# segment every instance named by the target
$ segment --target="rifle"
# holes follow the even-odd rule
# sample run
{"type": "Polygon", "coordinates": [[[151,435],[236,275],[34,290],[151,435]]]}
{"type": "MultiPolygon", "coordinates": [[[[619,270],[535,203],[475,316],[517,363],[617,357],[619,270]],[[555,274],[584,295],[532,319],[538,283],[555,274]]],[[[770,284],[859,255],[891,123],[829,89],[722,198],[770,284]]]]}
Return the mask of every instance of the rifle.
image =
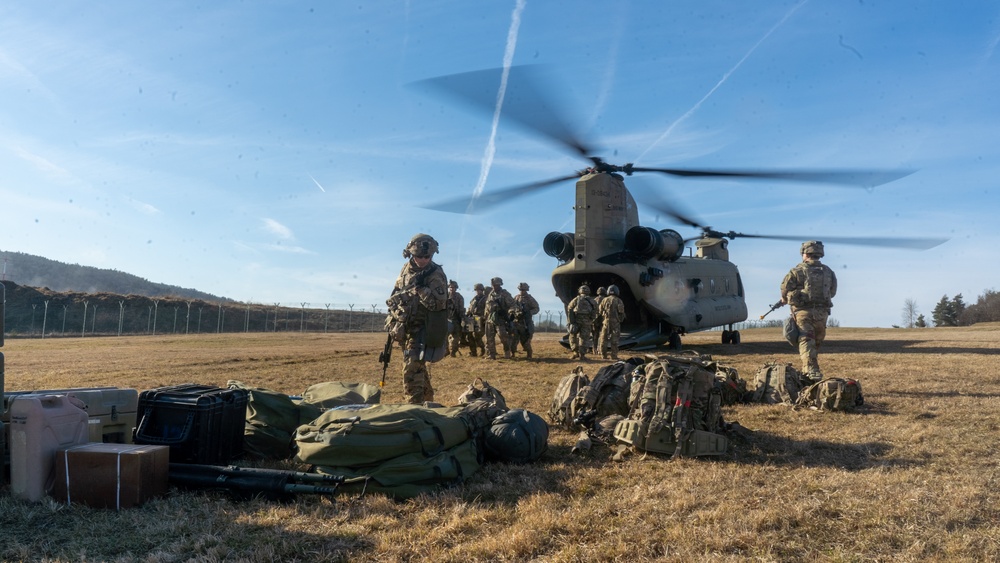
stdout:
{"type": "Polygon", "coordinates": [[[389,333],[383,350],[379,355],[378,361],[383,365],[382,377],[379,386],[380,388],[384,388],[387,369],[390,363],[394,341],[392,333],[389,333]]]}
{"type": "Polygon", "coordinates": [[[168,479],[172,483],[182,487],[206,489],[225,489],[239,498],[250,498],[258,496],[276,500],[288,500],[297,493],[309,493],[331,495],[335,493],[339,485],[345,482],[345,477],[313,473],[269,469],[189,464],[169,463],[168,479]]]}
{"type": "Polygon", "coordinates": [[[779,301],[772,305],[771,306],[770,308],[767,312],[760,316],[760,320],[763,320],[767,315],[776,310],[782,307],[785,304],[781,301],[779,301]]]}

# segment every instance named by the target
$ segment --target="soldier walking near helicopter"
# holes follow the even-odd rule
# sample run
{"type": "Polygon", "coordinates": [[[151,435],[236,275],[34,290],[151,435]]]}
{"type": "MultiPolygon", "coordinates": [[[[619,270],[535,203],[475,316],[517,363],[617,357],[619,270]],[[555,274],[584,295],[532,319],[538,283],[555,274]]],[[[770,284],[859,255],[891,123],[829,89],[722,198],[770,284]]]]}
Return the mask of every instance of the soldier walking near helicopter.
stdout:
{"type": "Polygon", "coordinates": [[[824,247],[822,241],[807,241],[801,245],[802,262],[792,268],[782,281],[780,288],[781,304],[790,304],[793,317],[799,330],[798,345],[803,372],[811,380],[818,381],[823,378],[818,361],[818,349],[825,338],[827,321],[832,305],[832,299],[837,293],[837,279],[832,269],[819,261],[824,255],[824,247]]]}
{"type": "Polygon", "coordinates": [[[485,314],[486,298],[484,285],[477,282],[474,286],[475,295],[470,300],[467,312],[467,316],[472,319],[472,325],[471,330],[467,336],[472,358],[477,356],[477,347],[479,354],[485,357],[485,314]]]}
{"type": "Polygon", "coordinates": [[[525,352],[527,359],[531,359],[533,353],[531,341],[535,330],[533,318],[540,310],[537,300],[528,293],[529,285],[522,281],[518,286],[519,293],[513,297],[514,303],[512,310],[513,325],[514,329],[511,341],[512,356],[516,356],[518,344],[520,343],[525,352]]]}
{"type": "Polygon", "coordinates": [[[621,322],[625,320],[625,304],[619,296],[619,288],[615,285],[610,285],[607,289],[607,296],[601,300],[598,307],[599,315],[602,320],[603,325],[600,335],[599,347],[604,359],[608,359],[609,353],[612,360],[618,360],[618,348],[621,332],[621,322]]]}
{"type": "Polygon", "coordinates": [[[395,283],[391,296],[387,301],[389,309],[388,328],[396,341],[402,344],[404,354],[403,377],[404,393],[409,404],[417,404],[435,399],[427,363],[439,361],[447,353],[447,278],[440,266],[432,261],[432,255],[438,252],[438,242],[430,236],[420,233],[414,236],[403,251],[403,256],[408,259],[395,283]]]}
{"type": "Polygon", "coordinates": [[[513,298],[509,292],[502,288],[502,278],[495,277],[490,280],[492,288],[486,299],[485,313],[486,323],[486,354],[489,359],[496,360],[496,339],[499,335],[504,351],[504,358],[511,358],[510,343],[511,339],[510,320],[510,310],[514,304],[513,298]]]}
{"type": "Polygon", "coordinates": [[[590,289],[588,285],[584,284],[579,287],[578,294],[567,306],[567,315],[570,325],[570,342],[574,359],[585,360],[585,355],[593,346],[593,320],[598,308],[595,301],[590,295],[590,289]]]}
{"type": "MultiPolygon", "coordinates": [[[[600,304],[607,294],[606,287],[599,287],[594,298],[597,308],[594,315],[593,341],[595,346],[599,346],[600,341],[600,336],[603,325],[603,321],[600,310],[600,304]]],[[[592,349],[591,352],[605,354],[605,350],[601,349],[601,350],[592,349]]]]}
{"type": "Polygon", "coordinates": [[[448,298],[447,305],[448,319],[450,324],[449,347],[449,353],[451,357],[455,357],[464,339],[464,316],[465,308],[464,297],[458,291],[458,285],[456,281],[450,280],[448,284],[448,298]]]}

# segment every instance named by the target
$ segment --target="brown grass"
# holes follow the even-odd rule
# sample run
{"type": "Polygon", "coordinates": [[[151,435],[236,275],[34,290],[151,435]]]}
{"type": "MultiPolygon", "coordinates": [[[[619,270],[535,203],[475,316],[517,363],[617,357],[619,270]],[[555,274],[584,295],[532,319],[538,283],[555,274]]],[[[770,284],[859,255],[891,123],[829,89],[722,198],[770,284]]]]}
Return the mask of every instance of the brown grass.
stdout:
{"type": "MultiPolygon", "coordinates": [[[[380,496],[338,496],[335,502],[307,495],[285,504],[257,500],[238,502],[217,494],[173,491],[167,497],[121,513],[46,502],[28,505],[0,493],[0,559],[183,561],[187,560],[518,561],[750,560],[897,561],[983,561],[1000,559],[1000,457],[995,442],[1000,421],[1000,325],[951,329],[831,329],[821,359],[825,373],[860,379],[868,402],[864,411],[852,414],[794,411],[778,406],[737,406],[724,413],[754,432],[734,442],[723,458],[673,461],[652,455],[611,462],[609,448],[598,445],[586,456],[570,454],[576,434],[553,429],[549,451],[539,463],[521,466],[488,464],[459,488],[399,503],[380,496]]],[[[313,383],[331,380],[377,382],[382,373],[376,361],[383,335],[283,333],[6,341],[7,390],[110,385],[143,389],[184,382],[224,385],[230,378],[296,395],[313,383]]],[[[541,361],[485,361],[475,358],[446,359],[431,368],[439,402],[451,403],[477,375],[504,391],[510,405],[544,414],[559,379],[576,365],[552,337],[541,336],[535,350],[541,361]]],[[[798,361],[776,328],[744,331],[740,346],[718,345],[718,332],[690,335],[685,344],[737,368],[751,382],[756,369],[768,360],[798,361]]],[[[391,367],[383,402],[402,401],[398,357],[391,367]]],[[[603,362],[589,362],[585,367],[592,376],[603,362]]]]}

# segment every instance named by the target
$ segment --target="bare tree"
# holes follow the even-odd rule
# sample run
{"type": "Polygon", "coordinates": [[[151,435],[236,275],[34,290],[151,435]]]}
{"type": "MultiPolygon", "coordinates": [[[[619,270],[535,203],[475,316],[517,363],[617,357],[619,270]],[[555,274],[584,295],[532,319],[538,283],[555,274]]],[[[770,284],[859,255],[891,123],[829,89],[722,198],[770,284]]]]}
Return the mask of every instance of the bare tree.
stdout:
{"type": "Polygon", "coordinates": [[[902,316],[903,326],[906,328],[914,328],[919,314],[917,304],[915,300],[911,298],[908,298],[904,301],[904,305],[902,311],[902,316]]]}

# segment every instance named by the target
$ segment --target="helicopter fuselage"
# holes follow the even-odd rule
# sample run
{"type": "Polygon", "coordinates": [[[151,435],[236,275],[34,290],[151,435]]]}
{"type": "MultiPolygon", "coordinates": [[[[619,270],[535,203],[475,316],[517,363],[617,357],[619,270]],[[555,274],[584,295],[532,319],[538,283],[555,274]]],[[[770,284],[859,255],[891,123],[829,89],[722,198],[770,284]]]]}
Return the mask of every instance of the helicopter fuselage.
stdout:
{"type": "Polygon", "coordinates": [[[552,281],[556,294],[565,305],[575,297],[581,284],[588,284],[592,291],[615,284],[625,305],[626,318],[622,326],[621,349],[656,346],[680,335],[744,321],[748,315],[738,268],[728,260],[727,240],[718,238],[703,238],[696,241],[696,252],[686,256],[684,238],[670,229],[659,230],[640,226],[635,202],[620,176],[613,173],[599,172],[582,176],[576,184],[575,233],[550,233],[544,240],[544,251],[561,262],[552,273],[552,281]]]}

